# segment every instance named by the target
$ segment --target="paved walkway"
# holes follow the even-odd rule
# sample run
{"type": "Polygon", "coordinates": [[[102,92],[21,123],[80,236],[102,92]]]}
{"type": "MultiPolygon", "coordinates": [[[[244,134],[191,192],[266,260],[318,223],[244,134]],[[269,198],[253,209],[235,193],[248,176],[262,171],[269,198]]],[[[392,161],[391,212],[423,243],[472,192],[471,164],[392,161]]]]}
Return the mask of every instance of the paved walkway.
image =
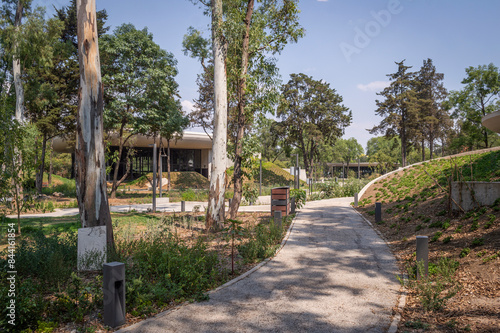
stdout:
{"type": "Polygon", "coordinates": [[[298,214],[286,244],[277,256],[250,274],[211,293],[210,301],[185,305],[123,329],[118,332],[325,332],[387,332],[391,322],[392,308],[398,304],[399,284],[395,277],[396,261],[386,245],[373,230],[349,205],[353,198],[341,198],[310,202],[298,214]]]}
{"type": "MultiPolygon", "coordinates": [[[[22,214],[20,218],[47,217],[52,217],[71,216],[79,214],[79,208],[66,208],[64,209],[55,209],[55,212],[40,214],[41,213],[26,214],[22,214]]],[[[118,205],[110,206],[110,212],[116,212],[125,213],[133,211],[140,212],[144,212],[152,210],[152,204],[131,204],[129,205],[118,205]]],[[[172,203],[168,202],[168,198],[157,198],[157,205],[156,203],[157,212],[181,212],[181,202],[176,202],[172,203]]],[[[270,212],[270,204],[259,204],[261,205],[244,206],[240,206],[239,212],[270,212]]],[[[186,201],[185,206],[186,212],[192,212],[195,206],[199,206],[200,211],[204,211],[207,206],[207,201],[200,202],[186,201]]],[[[17,215],[8,215],[9,218],[17,218],[17,215]]],[[[261,201],[265,202],[265,199],[261,201]]]]}

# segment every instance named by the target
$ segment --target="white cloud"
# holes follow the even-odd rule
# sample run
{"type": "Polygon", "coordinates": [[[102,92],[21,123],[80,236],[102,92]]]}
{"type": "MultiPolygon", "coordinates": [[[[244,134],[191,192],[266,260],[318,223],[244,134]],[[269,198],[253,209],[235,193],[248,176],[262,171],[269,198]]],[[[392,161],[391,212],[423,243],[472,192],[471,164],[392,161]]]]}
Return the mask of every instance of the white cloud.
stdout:
{"type": "Polygon", "coordinates": [[[357,88],[363,91],[379,91],[385,88],[390,85],[390,82],[388,81],[374,81],[364,85],[366,84],[359,84],[358,83],[357,88]]]}
{"type": "Polygon", "coordinates": [[[316,0],[319,2],[327,2],[329,0],[316,0]]]}
{"type": "Polygon", "coordinates": [[[183,100],[182,102],[181,100],[182,109],[186,115],[192,112],[194,108],[194,104],[191,101],[187,100],[183,100]]]}

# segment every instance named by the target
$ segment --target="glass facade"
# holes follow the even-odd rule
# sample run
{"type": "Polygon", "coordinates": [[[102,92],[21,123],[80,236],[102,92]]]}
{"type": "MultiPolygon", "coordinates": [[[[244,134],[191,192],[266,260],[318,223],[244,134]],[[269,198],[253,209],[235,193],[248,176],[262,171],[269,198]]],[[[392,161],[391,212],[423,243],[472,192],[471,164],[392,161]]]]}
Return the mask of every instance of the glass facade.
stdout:
{"type": "MultiPolygon", "coordinates": [[[[192,171],[200,173],[207,176],[205,169],[202,169],[201,153],[201,149],[170,149],[170,169],[172,172],[179,171],[192,171]]],[[[129,176],[130,179],[134,179],[153,171],[153,147],[148,147],[146,148],[142,147],[140,148],[134,148],[134,153],[130,155],[131,163],[131,173],[129,176]]],[[[119,178],[125,173],[126,169],[127,148],[125,148],[120,162],[119,174],[119,178]]],[[[162,151],[162,171],[167,173],[167,148],[162,151]]],[[[110,149],[111,155],[118,150],[118,147],[111,147],[110,149]]],[[[157,155],[158,161],[160,157],[160,152],[158,148],[157,155]]]]}

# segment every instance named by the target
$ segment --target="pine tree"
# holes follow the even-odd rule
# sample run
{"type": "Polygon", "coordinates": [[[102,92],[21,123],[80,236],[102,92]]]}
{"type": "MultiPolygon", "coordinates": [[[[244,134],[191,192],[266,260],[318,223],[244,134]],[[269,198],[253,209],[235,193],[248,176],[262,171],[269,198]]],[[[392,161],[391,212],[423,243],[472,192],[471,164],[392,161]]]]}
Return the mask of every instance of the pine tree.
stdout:
{"type": "Polygon", "coordinates": [[[386,75],[390,78],[390,85],[381,92],[376,94],[385,98],[383,101],[375,100],[378,107],[375,113],[384,118],[378,125],[368,131],[372,134],[382,133],[389,137],[398,136],[401,140],[401,146],[402,166],[406,166],[407,151],[417,136],[417,126],[418,117],[417,96],[414,85],[415,73],[408,70],[412,67],[404,65],[404,60],[400,62],[396,62],[398,69],[395,73],[386,75]]]}
{"type": "MultiPolygon", "coordinates": [[[[423,65],[417,74],[416,81],[416,89],[418,101],[418,117],[419,131],[421,136],[422,148],[422,153],[425,154],[424,141],[427,141],[430,151],[430,158],[433,159],[434,145],[436,139],[443,137],[452,124],[448,111],[443,107],[442,103],[447,95],[447,91],[443,85],[444,74],[436,72],[436,68],[433,64],[432,59],[423,60],[423,65]]],[[[424,155],[422,160],[426,160],[424,155]]]]}

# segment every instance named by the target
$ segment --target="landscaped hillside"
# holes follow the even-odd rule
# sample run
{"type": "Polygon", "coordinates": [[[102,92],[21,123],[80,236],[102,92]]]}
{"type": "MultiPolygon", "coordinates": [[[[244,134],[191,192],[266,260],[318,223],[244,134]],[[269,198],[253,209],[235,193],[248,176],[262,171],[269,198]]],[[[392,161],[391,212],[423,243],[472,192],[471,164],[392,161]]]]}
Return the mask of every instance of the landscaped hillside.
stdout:
{"type": "MultiPolygon", "coordinates": [[[[170,172],[171,188],[175,189],[184,188],[204,189],[208,189],[209,185],[208,179],[199,173],[195,172],[170,172]]],[[[152,180],[154,174],[150,173],[143,176],[134,181],[130,182],[128,185],[139,187],[150,187],[152,180]]],[[[168,178],[168,173],[163,171],[163,178],[168,178]]],[[[166,182],[163,186],[167,186],[166,182]]]]}
{"type": "Polygon", "coordinates": [[[450,213],[449,208],[449,180],[460,181],[498,181],[500,177],[500,151],[490,152],[437,160],[403,170],[377,182],[360,199],[360,210],[384,236],[397,256],[404,271],[410,275],[408,302],[402,314],[401,331],[416,331],[423,328],[431,332],[456,332],[460,331],[493,332],[492,327],[500,327],[498,312],[500,305],[500,200],[490,207],[481,207],[466,213],[450,213]],[[430,281],[422,280],[418,283],[410,278],[416,271],[415,263],[416,235],[425,235],[429,237],[430,281]],[[382,202],[382,222],[375,225],[374,212],[375,202],[382,202]]]}

